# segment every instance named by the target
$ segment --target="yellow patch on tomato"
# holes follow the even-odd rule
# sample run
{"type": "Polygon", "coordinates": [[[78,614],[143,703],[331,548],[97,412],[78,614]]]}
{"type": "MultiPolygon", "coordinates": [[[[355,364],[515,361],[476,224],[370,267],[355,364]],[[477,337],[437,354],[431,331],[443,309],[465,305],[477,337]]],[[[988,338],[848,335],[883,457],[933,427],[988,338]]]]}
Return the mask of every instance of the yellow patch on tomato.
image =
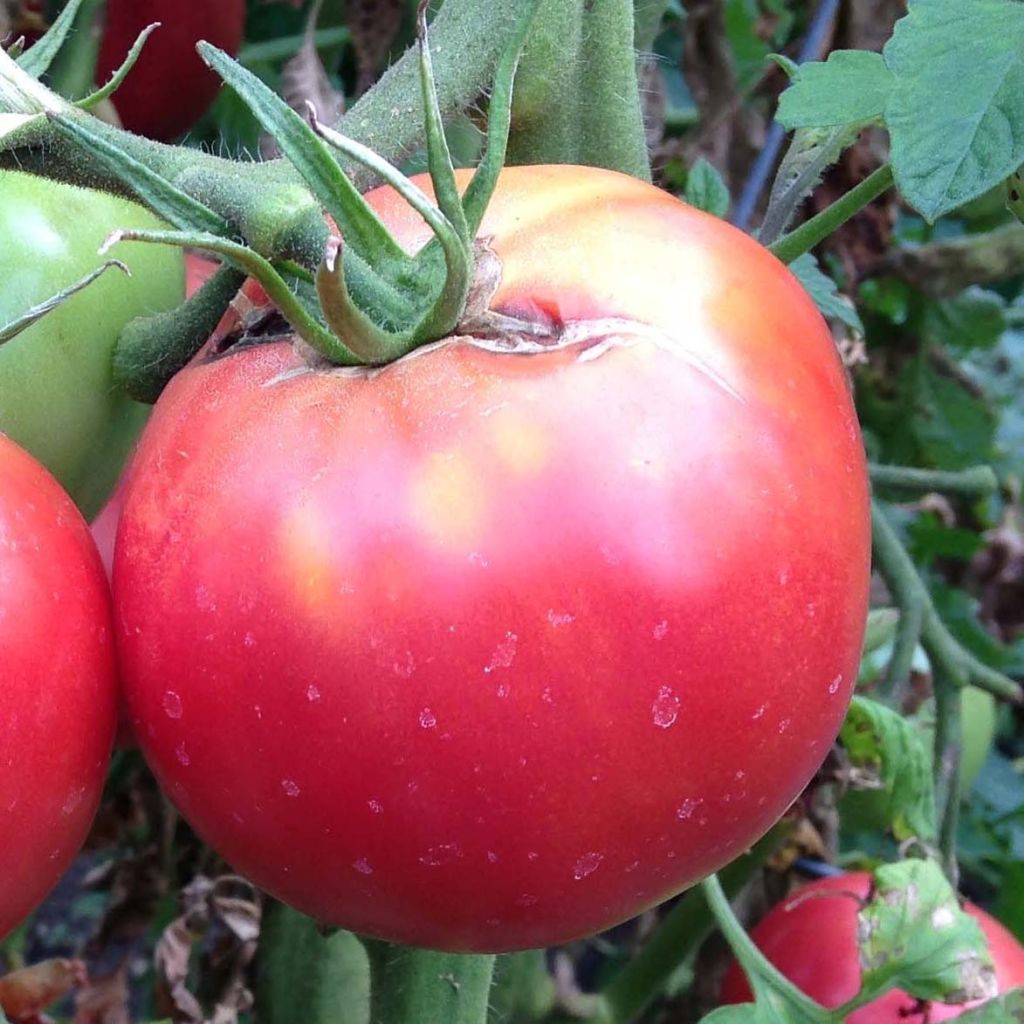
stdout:
{"type": "Polygon", "coordinates": [[[333,558],[337,555],[331,532],[332,525],[315,503],[306,502],[293,508],[286,516],[281,531],[282,563],[286,568],[287,578],[291,581],[295,597],[311,612],[329,605],[334,592],[333,558]]]}
{"type": "Polygon", "coordinates": [[[522,416],[510,410],[502,409],[494,413],[491,426],[493,440],[499,457],[507,468],[520,475],[535,475],[543,468],[547,461],[550,450],[548,440],[543,430],[534,423],[524,420],[522,416]]]}
{"type": "Polygon", "coordinates": [[[457,547],[472,547],[478,538],[484,510],[484,498],[480,490],[483,475],[475,472],[466,456],[456,451],[431,453],[414,472],[410,497],[413,516],[420,529],[439,545],[457,547]]]}

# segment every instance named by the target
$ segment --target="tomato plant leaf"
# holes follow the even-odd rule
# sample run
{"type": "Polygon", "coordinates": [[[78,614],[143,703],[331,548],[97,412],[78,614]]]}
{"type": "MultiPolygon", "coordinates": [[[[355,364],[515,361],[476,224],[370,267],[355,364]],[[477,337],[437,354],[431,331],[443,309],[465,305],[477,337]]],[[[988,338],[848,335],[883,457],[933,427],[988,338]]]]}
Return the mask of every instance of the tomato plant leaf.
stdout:
{"type": "Polygon", "coordinates": [[[989,348],[997,343],[1006,328],[1006,303],[997,293],[973,286],[957,296],[928,304],[924,313],[922,330],[926,338],[933,343],[964,349],[979,347],[989,348]]]}
{"type": "Polygon", "coordinates": [[[859,334],[864,334],[864,326],[856,309],[850,300],[840,293],[834,280],[822,270],[813,253],[804,253],[789,265],[790,269],[800,281],[825,317],[839,320],[859,334]]]}
{"type": "Polygon", "coordinates": [[[1006,183],[1007,207],[1021,223],[1024,223],[1024,165],[1010,176],[1006,183]]]}
{"type": "Polygon", "coordinates": [[[914,0],[883,51],[886,65],[896,78],[884,117],[891,136],[891,159],[897,184],[905,200],[930,221],[978,196],[1003,181],[1024,159],[1024,5],[1014,0],[972,0],[968,16],[962,0],[914,0]]]}
{"type": "Polygon", "coordinates": [[[781,96],[776,118],[786,128],[862,125],[881,120],[894,85],[894,77],[879,54],[860,50],[840,50],[832,52],[825,62],[809,62],[799,66],[788,89],[781,96]]]}
{"type": "Polygon", "coordinates": [[[1024,1019],[1024,988],[1017,988],[985,1003],[980,1006],[962,1013],[958,1018],[961,1024],[1020,1024],[1024,1019]]]}
{"type": "Polygon", "coordinates": [[[852,766],[867,772],[879,779],[885,794],[886,812],[896,839],[903,840],[915,836],[926,841],[936,837],[935,810],[930,756],[919,734],[910,722],[894,711],[880,703],[855,695],[840,733],[840,741],[846,750],[852,766]]]}
{"type": "Polygon", "coordinates": [[[690,205],[719,217],[724,217],[728,210],[730,202],[729,190],[717,169],[702,157],[692,165],[687,176],[684,197],[690,205]]]}
{"type": "Polygon", "coordinates": [[[959,1003],[996,995],[996,977],[980,924],[961,910],[956,895],[934,861],[908,860],[880,867],[874,874],[874,895],[858,914],[858,931],[864,991],[880,992],[897,986],[917,998],[959,1003]]]}
{"type": "Polygon", "coordinates": [[[800,204],[820,181],[824,171],[838,160],[839,156],[856,138],[858,128],[847,125],[826,128],[801,128],[796,131],[779,168],[772,186],[768,205],[758,236],[763,245],[771,245],[785,230],[800,204]]]}

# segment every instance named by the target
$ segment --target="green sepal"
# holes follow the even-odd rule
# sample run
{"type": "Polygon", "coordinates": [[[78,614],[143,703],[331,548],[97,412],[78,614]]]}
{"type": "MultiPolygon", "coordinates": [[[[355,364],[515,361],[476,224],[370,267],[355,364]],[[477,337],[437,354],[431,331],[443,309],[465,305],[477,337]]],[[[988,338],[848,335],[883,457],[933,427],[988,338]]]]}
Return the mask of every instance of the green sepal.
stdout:
{"type": "Polygon", "coordinates": [[[257,280],[300,338],[326,358],[337,365],[356,365],[361,362],[350,349],[339,341],[317,318],[316,313],[305,305],[287,284],[278,268],[264,257],[243,245],[212,235],[167,231],[130,231],[114,233],[108,241],[108,246],[117,241],[135,241],[197,249],[217,255],[240,272],[257,280]]]}
{"type": "Polygon", "coordinates": [[[119,180],[133,189],[143,204],[176,228],[225,236],[231,233],[230,225],[216,213],[178,188],[170,181],[135,158],[107,137],[93,130],[90,124],[91,118],[49,114],[50,122],[64,135],[110,169],[119,180]]]}
{"type": "Polygon", "coordinates": [[[81,99],[75,101],[75,106],[84,110],[90,109],[109,97],[121,86],[136,63],[150,35],[159,27],[159,23],[153,23],[144,28],[129,51],[124,61],[107,82],[103,86],[81,99]]]}
{"type": "Polygon", "coordinates": [[[70,0],[45,35],[29,49],[17,57],[17,65],[38,80],[46,73],[57,56],[75,25],[76,18],[84,0],[70,0]]]}
{"type": "Polygon", "coordinates": [[[75,283],[59,292],[44,302],[32,307],[11,323],[4,325],[0,324],[0,345],[8,342],[61,305],[70,297],[90,285],[109,269],[116,268],[130,276],[130,272],[127,266],[119,260],[108,260],[99,267],[75,283]]]}
{"type": "Polygon", "coordinates": [[[233,267],[225,266],[219,269],[199,290],[177,309],[135,319],[128,324],[121,334],[113,356],[114,381],[135,401],[152,404],[156,401],[171,378],[189,362],[213,332],[231,301],[246,277],[233,267]]]}

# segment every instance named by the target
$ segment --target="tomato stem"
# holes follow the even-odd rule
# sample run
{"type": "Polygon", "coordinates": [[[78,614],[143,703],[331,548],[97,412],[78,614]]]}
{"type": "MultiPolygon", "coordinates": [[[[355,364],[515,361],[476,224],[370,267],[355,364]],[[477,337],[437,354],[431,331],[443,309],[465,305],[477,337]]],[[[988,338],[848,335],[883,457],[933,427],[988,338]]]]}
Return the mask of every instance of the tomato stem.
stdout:
{"type": "Polygon", "coordinates": [[[770,250],[784,263],[791,263],[801,255],[811,250],[892,186],[894,181],[891,165],[886,163],[828,207],[770,245],[770,250]]]}
{"type": "Polygon", "coordinates": [[[514,130],[510,142],[510,163],[517,164],[565,163],[604,167],[650,181],[650,169],[637,73],[634,31],[634,4],[629,0],[562,0],[542,4],[531,34],[530,45],[523,58],[513,111],[514,130]]]}
{"type": "MultiPolygon", "coordinates": [[[[703,943],[714,928],[715,922],[704,891],[695,886],[679,899],[663,918],[653,934],[636,956],[625,964],[600,995],[598,1007],[589,1018],[601,1024],[626,1024],[637,1019],[664,989],[671,976],[703,943]]],[[[735,859],[719,873],[723,890],[731,897],[735,896],[772,855],[792,829],[792,822],[784,820],[776,825],[746,854],[735,859]]]]}
{"type": "Polygon", "coordinates": [[[996,493],[999,487],[998,477],[990,466],[982,465],[959,471],[943,471],[891,465],[871,464],[868,469],[873,486],[887,488],[919,495],[935,492],[975,498],[986,497],[996,493]]]}
{"type": "Polygon", "coordinates": [[[371,968],[370,1019],[374,1024],[484,1024],[488,1016],[489,997],[496,958],[492,955],[470,955],[448,954],[394,945],[374,940],[365,940],[371,968]]]}
{"type": "Polygon", "coordinates": [[[877,502],[872,502],[872,544],[875,566],[889,588],[900,611],[900,631],[885,683],[889,691],[902,684],[918,641],[922,644],[931,664],[936,705],[936,720],[933,769],[936,793],[936,810],[940,823],[940,841],[944,867],[954,885],[957,873],[955,840],[960,798],[959,753],[962,744],[961,693],[964,686],[973,684],[1001,698],[1021,703],[1024,697],[1021,686],[1001,673],[985,665],[963,647],[939,617],[927,588],[905,548],[877,502]]]}
{"type": "Polygon", "coordinates": [[[823,1018],[827,1011],[790,982],[777,968],[766,959],[736,917],[717,875],[712,874],[701,883],[706,899],[718,926],[748,978],[755,994],[759,995],[767,990],[780,997],[800,1014],[814,1020],[823,1018]]]}

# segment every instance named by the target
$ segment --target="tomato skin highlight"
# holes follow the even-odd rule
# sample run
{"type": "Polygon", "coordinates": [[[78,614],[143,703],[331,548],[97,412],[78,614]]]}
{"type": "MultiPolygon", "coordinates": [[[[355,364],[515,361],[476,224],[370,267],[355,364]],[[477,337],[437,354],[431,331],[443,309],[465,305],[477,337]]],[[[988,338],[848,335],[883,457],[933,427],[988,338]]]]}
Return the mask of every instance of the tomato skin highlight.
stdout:
{"type": "MultiPolygon", "coordinates": [[[[112,353],[122,328],[135,317],[170,309],[180,302],[184,291],[183,255],[165,246],[117,245],[110,254],[130,268],[131,278],[114,269],[0,348],[0,428],[47,467],[88,517],[95,515],[112,490],[126,456],[148,415],[148,407],[132,402],[113,383],[112,353]]],[[[110,233],[119,228],[154,229],[164,226],[146,210],[114,197],[16,172],[0,171],[0,267],[4,273],[0,296],[0,324],[7,324],[82,278],[103,263],[97,251],[110,233]]]]}
{"type": "Polygon", "coordinates": [[[0,826],[6,839],[0,846],[0,938],[6,935],[43,899],[73,859],[86,835],[101,795],[115,725],[115,686],[113,640],[109,594],[101,563],[84,521],[60,486],[36,461],[0,433],[0,658],[4,680],[0,692],[0,826]]]}
{"type": "MultiPolygon", "coordinates": [[[[840,725],[856,673],[867,602],[869,535],[866,466],[845,377],[822,319],[786,269],[744,235],[635,180],[592,168],[507,169],[482,228],[504,267],[494,310],[584,322],[608,341],[513,356],[462,340],[447,341],[378,371],[312,370],[287,342],[241,348],[191,364],[163,394],[130,469],[115,556],[114,585],[127,698],[142,748],[168,793],[195,827],[235,866],[278,897],[321,919],[407,944],[466,951],[541,947],[594,932],[663,899],[739,854],[786,810],[823,758],[840,725]]],[[[410,248],[422,240],[422,228],[384,191],[369,197],[410,248]]]]}
{"type": "MultiPolygon", "coordinates": [[[[866,872],[854,872],[809,883],[771,909],[750,934],[761,951],[789,980],[826,1008],[835,1009],[853,998],[861,988],[857,932],[858,901],[869,897],[872,876],[866,872]]],[[[922,1006],[904,992],[893,990],[849,1015],[847,1024],[906,1024],[954,1019],[983,1000],[957,1006],[933,1002],[922,1006]]],[[[1000,922],[969,902],[964,909],[977,920],[988,940],[1000,993],[1024,984],[1024,948],[1000,922]]],[[[732,962],[724,979],[721,1000],[724,1005],[752,1001],[753,997],[746,979],[737,962],[732,962]]]]}
{"type": "Polygon", "coordinates": [[[112,99],[124,126],[133,133],[168,142],[186,132],[212,104],[222,83],[219,77],[207,67],[195,51],[196,43],[204,39],[233,56],[238,52],[243,37],[245,18],[245,0],[107,0],[105,26],[98,60],[97,79],[102,84],[118,69],[142,30],[156,21],[162,25],[150,36],[138,61],[112,99]]]}

